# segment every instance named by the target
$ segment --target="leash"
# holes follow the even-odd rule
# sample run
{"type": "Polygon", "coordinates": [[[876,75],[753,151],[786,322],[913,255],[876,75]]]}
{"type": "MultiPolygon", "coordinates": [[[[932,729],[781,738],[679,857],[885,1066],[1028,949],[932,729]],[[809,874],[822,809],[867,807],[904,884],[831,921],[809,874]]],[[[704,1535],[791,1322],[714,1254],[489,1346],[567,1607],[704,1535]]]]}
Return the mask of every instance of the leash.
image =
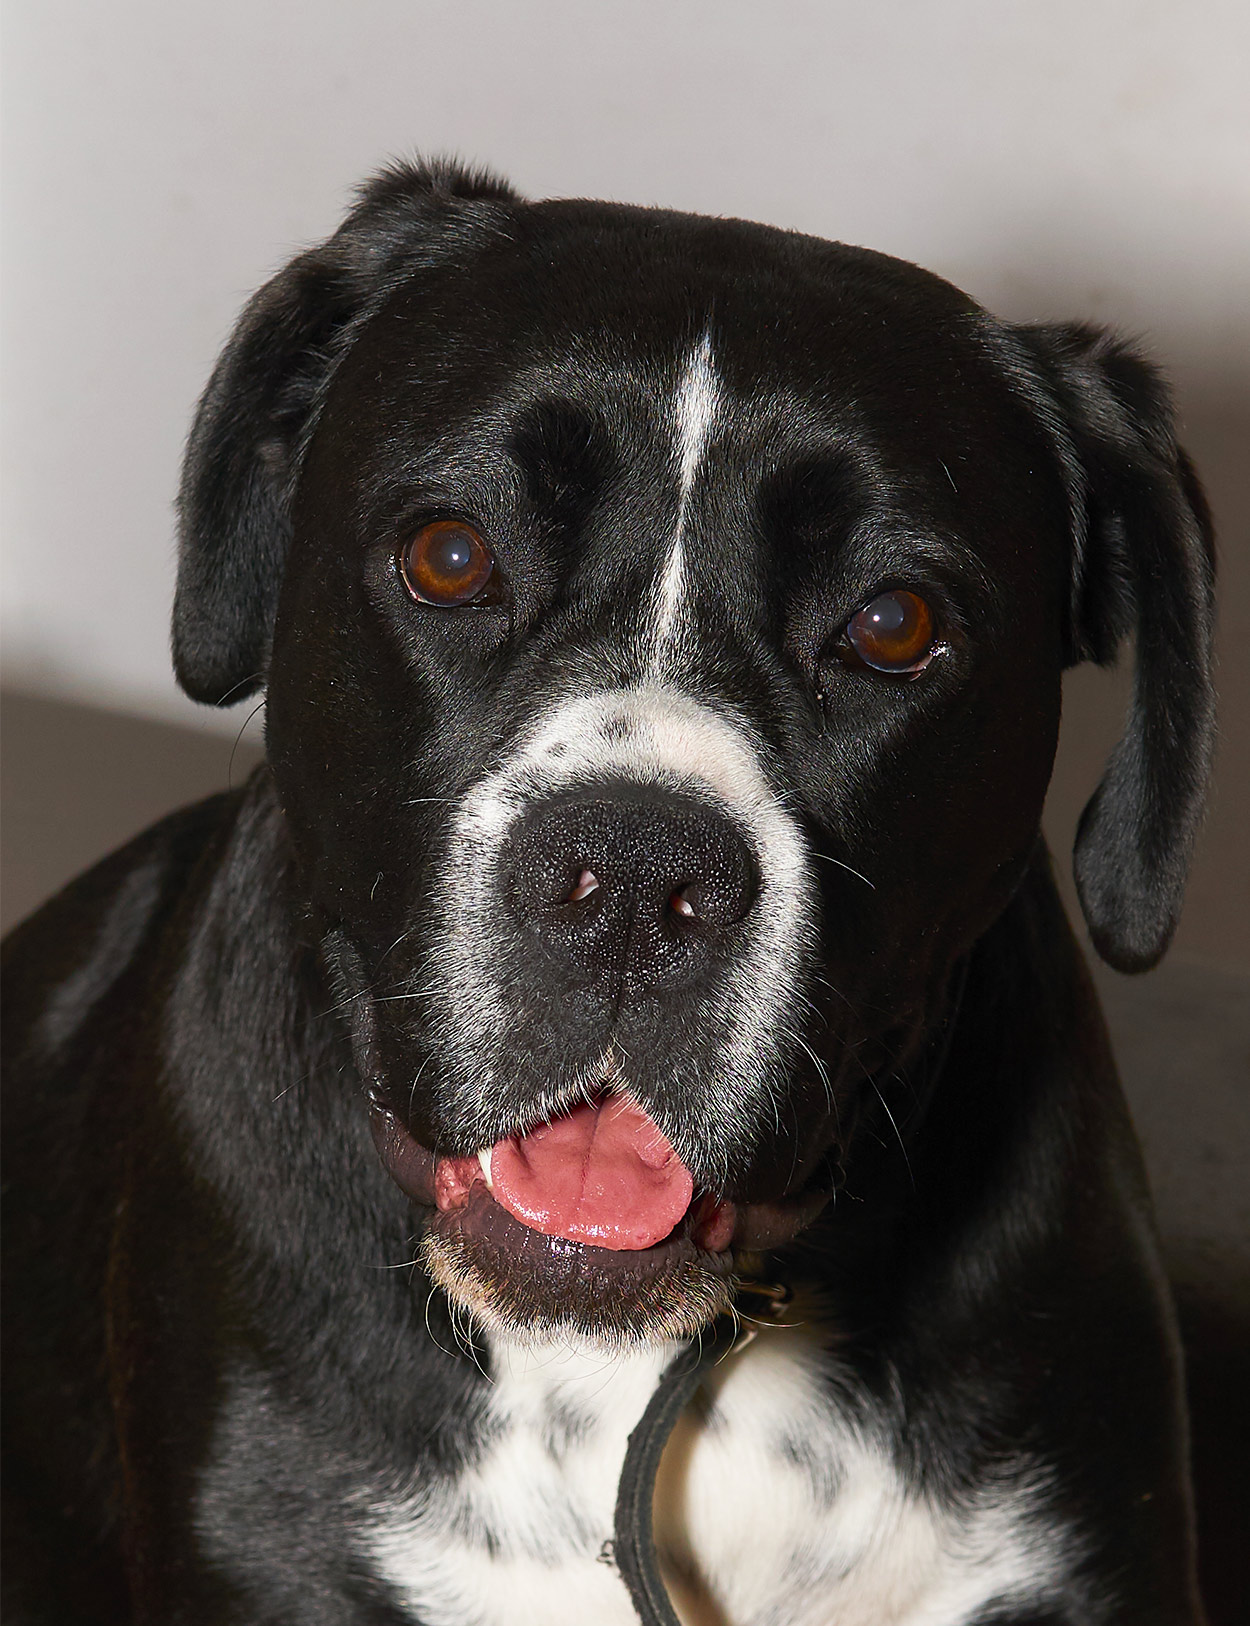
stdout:
{"type": "Polygon", "coordinates": [[[619,1484],[614,1527],[614,1557],[642,1626],[680,1626],[659,1571],[652,1526],[652,1505],[660,1458],[678,1419],[712,1366],[746,1347],[755,1338],[759,1323],[775,1322],[791,1297],[789,1290],[781,1285],[742,1281],[734,1294],[735,1312],[719,1316],[698,1347],[691,1343],[675,1360],[661,1380],[638,1424],[630,1434],[619,1484]],[[750,1323],[740,1319],[750,1303],[750,1323]]]}

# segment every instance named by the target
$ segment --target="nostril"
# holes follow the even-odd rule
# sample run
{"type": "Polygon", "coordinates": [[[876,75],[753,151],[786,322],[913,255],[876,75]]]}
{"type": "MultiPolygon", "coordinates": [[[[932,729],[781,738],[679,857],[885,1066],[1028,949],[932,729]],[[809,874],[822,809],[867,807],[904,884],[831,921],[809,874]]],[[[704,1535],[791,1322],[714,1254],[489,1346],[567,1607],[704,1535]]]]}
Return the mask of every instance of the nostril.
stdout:
{"type": "Polygon", "coordinates": [[[583,868],[580,872],[573,887],[568,895],[567,902],[579,902],[600,888],[601,882],[589,868],[583,868]]]}
{"type": "Polygon", "coordinates": [[[682,882],[665,890],[662,913],[670,924],[679,928],[686,926],[705,928],[714,932],[736,925],[749,913],[759,892],[758,869],[745,846],[735,849],[727,844],[723,852],[711,851],[704,855],[705,863],[697,879],[682,882]]]}

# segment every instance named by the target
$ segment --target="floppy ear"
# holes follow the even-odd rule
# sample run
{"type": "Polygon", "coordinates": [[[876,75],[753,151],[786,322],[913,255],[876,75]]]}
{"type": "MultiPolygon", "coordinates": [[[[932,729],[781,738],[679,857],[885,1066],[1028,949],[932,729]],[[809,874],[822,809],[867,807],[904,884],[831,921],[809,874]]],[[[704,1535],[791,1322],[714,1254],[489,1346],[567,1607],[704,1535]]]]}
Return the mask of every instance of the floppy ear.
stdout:
{"type": "Polygon", "coordinates": [[[1215,734],[1212,656],[1214,563],[1210,516],[1196,476],[1175,441],[1170,396],[1158,373],[1122,341],[1081,325],[1016,329],[1037,366],[1058,418],[1048,412],[1061,449],[1075,512],[1067,659],[1110,664],[1127,634],[1136,640],[1136,673],[1126,728],[1080,821],[1073,855],[1077,888],[1093,942],[1102,958],[1121,971],[1143,971],[1158,963],[1175,931],[1191,849],[1200,823],[1215,734]]]}
{"type": "Polygon", "coordinates": [[[178,499],[179,567],[172,628],[174,669],[182,687],[194,699],[221,706],[255,693],[265,679],[274,616],[289,539],[291,497],[304,445],[334,367],[361,325],[405,275],[481,241],[500,221],[501,205],[516,197],[505,184],[490,175],[438,163],[394,166],[367,183],[343,225],[326,243],[296,258],[253,297],[225,348],[201,400],[189,438],[178,499]]]}

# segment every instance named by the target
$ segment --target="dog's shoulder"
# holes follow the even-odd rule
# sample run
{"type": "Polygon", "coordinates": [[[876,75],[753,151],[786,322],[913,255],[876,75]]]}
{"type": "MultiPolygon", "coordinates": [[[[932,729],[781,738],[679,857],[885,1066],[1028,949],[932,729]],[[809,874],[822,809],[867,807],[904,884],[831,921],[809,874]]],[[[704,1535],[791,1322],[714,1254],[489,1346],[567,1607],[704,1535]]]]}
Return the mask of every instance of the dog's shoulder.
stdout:
{"type": "Polygon", "coordinates": [[[43,1071],[61,1056],[139,961],[184,891],[189,876],[237,814],[239,794],[221,793],[170,814],[82,874],[8,934],[3,944],[2,966],[5,1002],[4,1049],[6,1078],[16,1069],[43,1071]]]}
{"type": "Polygon", "coordinates": [[[121,1472],[112,1397],[103,1378],[107,1353],[118,1324],[111,1316],[110,1294],[121,1285],[115,1246],[128,1169],[151,1164],[128,1152],[136,1098],[151,1084],[156,989],[176,974],[170,936],[188,895],[235,816],[238,797],[218,796],[169,816],[85,873],[11,932],[3,945],[4,1228],[6,1437],[6,1527],[23,1532],[6,1551],[6,1585],[16,1600],[28,1585],[42,1606],[49,1588],[42,1555],[87,1550],[96,1555],[64,1569],[63,1619],[128,1619],[122,1561],[113,1544],[121,1472]]]}

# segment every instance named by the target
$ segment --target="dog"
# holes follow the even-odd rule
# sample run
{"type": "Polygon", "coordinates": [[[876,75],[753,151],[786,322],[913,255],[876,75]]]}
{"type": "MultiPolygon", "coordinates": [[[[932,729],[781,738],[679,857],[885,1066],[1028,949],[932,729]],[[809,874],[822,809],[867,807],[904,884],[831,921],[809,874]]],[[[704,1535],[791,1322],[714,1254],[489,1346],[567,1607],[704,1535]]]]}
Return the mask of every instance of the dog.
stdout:
{"type": "Polygon", "coordinates": [[[825,1626],[1193,1626],[1200,1621],[1177,1341],[1140,1159],[1087,970],[1061,907],[1039,830],[1067,667],[1136,645],[1132,710],[1075,842],[1077,888],[1097,953],[1123,972],[1154,966],[1173,934],[1213,741],[1211,524],[1157,372],[1124,341],[1085,326],[1007,326],[941,279],[891,257],[758,225],[586,201],[528,203],[491,175],[437,162],[394,166],[368,183],[337,233],[284,268],[249,304],[201,400],[185,459],[173,649],[181,687],[211,705],[265,692],[267,761],[244,787],[168,817],[45,904],[7,943],[8,1620],[20,1622],[614,1623],[642,1619],[825,1626]],[[665,1595],[649,1606],[624,1571],[617,1489],[643,1434],[663,1461],[638,1482],[665,1595]],[[653,1399],[685,1362],[698,1392],[660,1422],[653,1399]]]}

